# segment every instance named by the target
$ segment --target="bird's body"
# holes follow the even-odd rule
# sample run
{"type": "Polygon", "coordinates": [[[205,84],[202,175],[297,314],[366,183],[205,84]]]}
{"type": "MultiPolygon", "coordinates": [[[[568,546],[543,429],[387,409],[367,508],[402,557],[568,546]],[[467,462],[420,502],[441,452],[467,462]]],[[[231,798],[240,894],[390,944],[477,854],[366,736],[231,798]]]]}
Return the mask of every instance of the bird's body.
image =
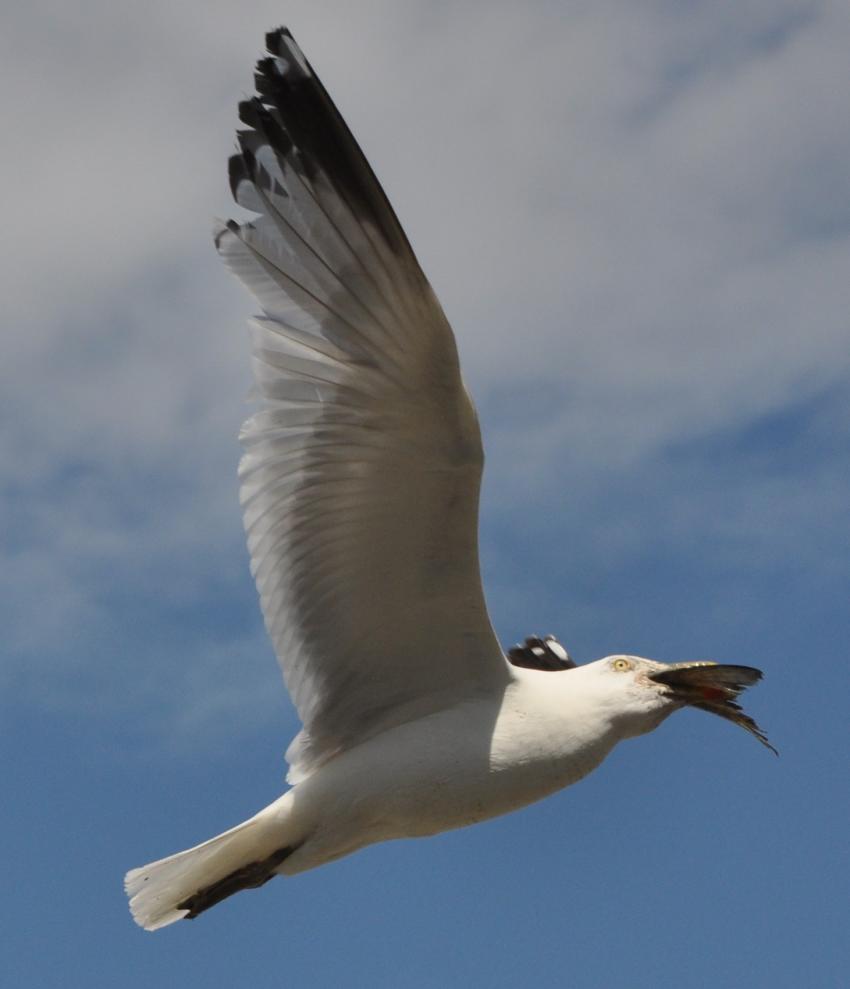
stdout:
{"type": "MultiPolygon", "coordinates": [[[[598,766],[620,739],[652,729],[674,707],[658,693],[656,703],[626,715],[605,688],[605,680],[615,675],[606,659],[562,674],[517,668],[503,693],[476,697],[389,729],[336,756],[237,829],[163,863],[198,859],[216,883],[254,862],[268,863],[279,852],[281,860],[263,874],[263,881],[273,873],[290,875],[320,866],[373,843],[400,838],[433,835],[513,811],[578,781],[598,766]]],[[[150,922],[148,892],[142,880],[158,863],[130,874],[131,891],[138,894],[136,916],[154,927],[186,915],[186,907],[150,922]]],[[[183,904],[198,892],[194,869],[179,877],[169,899],[183,904]]],[[[187,911],[202,912],[191,901],[187,911]]],[[[202,900],[202,910],[213,904],[202,900]]]]}
{"type": "Polygon", "coordinates": [[[374,175],[335,107],[288,32],[281,28],[266,38],[270,55],[257,65],[257,97],[240,105],[240,152],[231,159],[230,182],[236,202],[258,215],[251,222],[220,224],[215,240],[223,259],[257,297],[264,313],[252,321],[253,366],[263,408],[244,425],[241,496],[252,566],[268,630],[304,727],[287,751],[293,788],[248,821],[204,844],[127,873],[125,884],[134,918],[148,930],[197,915],[237,891],[321,865],[375,842],[436,834],[512,811],[576,782],[599,765],[619,741],[651,730],[684,704],[709,710],[743,726],[768,745],[758,726],[734,703],[738,693],[761,677],[757,669],[701,663],[669,664],[619,655],[577,667],[553,637],[528,639],[505,656],[489,622],[479,574],[477,543],[478,490],[483,460],[477,417],[461,378],[453,334],[374,175]]]}
{"type": "Polygon", "coordinates": [[[304,843],[280,869],[285,873],[301,871],[377,841],[430,835],[479,822],[529,804],[581,779],[601,762],[620,738],[619,729],[585,702],[590,696],[565,676],[523,670],[500,697],[476,698],[392,729],[337,757],[293,790],[292,812],[304,843]]]}

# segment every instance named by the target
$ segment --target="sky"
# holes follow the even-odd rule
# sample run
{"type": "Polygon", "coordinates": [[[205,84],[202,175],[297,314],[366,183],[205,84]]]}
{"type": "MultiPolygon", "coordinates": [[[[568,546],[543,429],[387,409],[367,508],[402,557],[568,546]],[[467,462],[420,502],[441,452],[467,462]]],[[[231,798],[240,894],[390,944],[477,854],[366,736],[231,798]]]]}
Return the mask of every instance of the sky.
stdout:
{"type": "Polygon", "coordinates": [[[0,280],[4,325],[0,355],[0,623],[0,703],[3,968],[11,986],[461,987],[839,987],[848,973],[847,643],[850,638],[850,126],[850,7],[842,0],[502,2],[127,2],[38,0],[4,9],[0,51],[9,83],[0,90],[5,248],[0,280]],[[198,920],[148,935],[131,922],[120,883],[125,870],[191,845],[244,819],[282,791],[284,748],[298,727],[264,631],[248,569],[237,499],[238,430],[250,385],[245,319],[256,306],[218,262],[210,240],[211,216],[231,213],[225,163],[266,29],[289,25],[371,160],[456,331],[465,377],[480,412],[487,458],[480,529],[485,585],[495,627],[506,647],[532,633],[556,633],[580,663],[621,651],[668,661],[708,658],[762,667],[766,677],[745,702],[781,753],[778,759],[735,727],[699,712],[678,713],[653,734],[624,744],[586,781],[522,812],[437,838],[376,846],[331,866],[233,898],[198,920]]]}

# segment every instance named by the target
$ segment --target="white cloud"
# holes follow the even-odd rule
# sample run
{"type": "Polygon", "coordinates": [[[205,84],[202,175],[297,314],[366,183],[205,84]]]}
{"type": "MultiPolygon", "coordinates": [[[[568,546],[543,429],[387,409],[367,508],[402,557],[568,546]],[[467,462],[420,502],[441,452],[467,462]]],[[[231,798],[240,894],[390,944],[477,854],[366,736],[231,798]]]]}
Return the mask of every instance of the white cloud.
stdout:
{"type": "MultiPolygon", "coordinates": [[[[850,354],[845,285],[850,251],[846,110],[850,13],[843,2],[744,2],[733,5],[607,2],[567,4],[387,3],[289,3],[290,23],[376,167],[452,320],[487,430],[493,506],[501,518],[523,509],[531,476],[551,507],[568,471],[575,504],[591,513],[593,496],[615,469],[651,471],[671,445],[738,427],[846,382],[850,354]]],[[[14,683],[33,662],[51,670],[73,653],[73,669],[102,667],[87,642],[109,649],[130,629],[115,629],[115,585],[139,590],[154,616],[177,587],[201,600],[211,581],[244,595],[245,569],[235,498],[235,435],[249,378],[241,324],[254,305],[219,267],[208,238],[209,215],[229,212],[225,176],[238,98],[247,90],[263,32],[282,16],[277,2],[113,5],[91,0],[73,8],[55,2],[14,10],[4,35],[3,63],[21,89],[4,92],[4,133],[15,136],[15,154],[5,158],[7,257],[0,284],[7,310],[2,365],[4,501],[13,521],[2,580],[14,683]]],[[[740,532],[754,521],[743,494],[728,522],[740,532]]],[[[805,492],[793,487],[777,499],[798,520],[805,492]]],[[[193,671],[206,669],[210,649],[185,659],[193,671]]],[[[609,551],[621,553],[634,534],[625,527],[609,551]]],[[[760,505],[756,478],[747,490],[760,505]]]]}

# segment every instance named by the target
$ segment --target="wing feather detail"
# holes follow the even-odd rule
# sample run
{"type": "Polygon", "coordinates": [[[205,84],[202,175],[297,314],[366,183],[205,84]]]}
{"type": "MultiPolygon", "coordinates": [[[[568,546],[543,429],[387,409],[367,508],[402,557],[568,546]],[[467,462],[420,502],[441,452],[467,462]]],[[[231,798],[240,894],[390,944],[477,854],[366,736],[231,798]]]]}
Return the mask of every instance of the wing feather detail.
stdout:
{"type": "Polygon", "coordinates": [[[220,223],[215,240],[223,260],[255,296],[264,312],[250,321],[253,368],[262,408],[243,425],[240,485],[251,564],[268,630],[304,728],[287,751],[294,783],[334,755],[387,728],[508,683],[509,669],[490,625],[480,581],[477,540],[478,497],[483,458],[477,419],[461,378],[453,333],[370,166],[309,64],[285,28],[267,35],[268,56],[257,63],[257,97],[240,104],[239,153],[230,160],[230,183],[236,203],[257,215],[249,221],[220,223]]]}

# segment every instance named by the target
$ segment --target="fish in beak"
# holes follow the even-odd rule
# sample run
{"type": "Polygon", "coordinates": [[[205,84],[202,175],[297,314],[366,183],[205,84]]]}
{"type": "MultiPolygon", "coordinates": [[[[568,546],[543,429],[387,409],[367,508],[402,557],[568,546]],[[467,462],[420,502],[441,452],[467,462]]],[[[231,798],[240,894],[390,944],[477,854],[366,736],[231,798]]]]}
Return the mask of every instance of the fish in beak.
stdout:
{"type": "Polygon", "coordinates": [[[701,662],[688,662],[666,665],[663,669],[648,674],[649,680],[664,686],[671,699],[675,702],[708,711],[739,725],[754,736],[764,745],[777,755],[777,751],[757,723],[742,710],[736,699],[742,691],[758,682],[762,677],[762,672],[752,667],[701,662]]]}

